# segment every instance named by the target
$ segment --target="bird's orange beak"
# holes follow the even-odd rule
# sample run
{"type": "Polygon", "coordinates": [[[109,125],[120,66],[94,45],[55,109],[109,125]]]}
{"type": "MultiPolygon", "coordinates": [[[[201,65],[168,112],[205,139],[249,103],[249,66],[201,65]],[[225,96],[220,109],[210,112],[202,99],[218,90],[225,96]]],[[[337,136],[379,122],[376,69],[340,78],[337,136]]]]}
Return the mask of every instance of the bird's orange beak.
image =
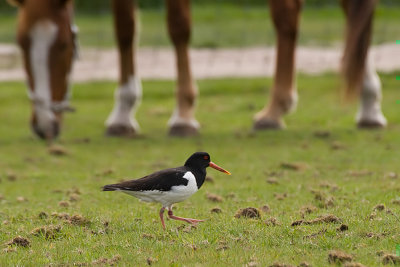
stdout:
{"type": "Polygon", "coordinates": [[[209,167],[211,167],[221,172],[225,173],[229,175],[230,175],[232,174],[228,171],[224,169],[212,162],[210,162],[209,165],[209,167]]]}

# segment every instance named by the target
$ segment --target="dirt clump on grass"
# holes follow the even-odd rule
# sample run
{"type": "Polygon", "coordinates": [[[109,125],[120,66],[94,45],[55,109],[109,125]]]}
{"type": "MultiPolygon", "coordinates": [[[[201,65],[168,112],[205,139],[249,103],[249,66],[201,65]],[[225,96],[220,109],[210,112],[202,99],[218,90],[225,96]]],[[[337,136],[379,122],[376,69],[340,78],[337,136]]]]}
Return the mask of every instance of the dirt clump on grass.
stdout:
{"type": "Polygon", "coordinates": [[[330,251],[328,255],[328,262],[332,264],[339,263],[351,262],[353,260],[353,256],[342,251],[334,250],[335,251],[330,251]]]}
{"type": "Polygon", "coordinates": [[[328,196],[320,191],[316,190],[311,190],[311,193],[314,194],[314,199],[318,202],[318,206],[321,208],[326,208],[333,207],[335,204],[335,198],[332,196],[328,196]]]}
{"type": "Polygon", "coordinates": [[[269,267],[296,267],[296,266],[288,264],[276,262],[274,263],[273,264],[268,266],[269,267]]]}
{"type": "Polygon", "coordinates": [[[349,230],[348,229],[348,225],[344,224],[340,224],[342,225],[336,229],[336,230],[341,232],[349,230]]]}
{"type": "Polygon", "coordinates": [[[54,212],[53,211],[52,216],[56,218],[61,219],[70,224],[78,226],[85,226],[90,224],[91,223],[90,220],[89,220],[81,215],[77,214],[70,216],[69,214],[65,213],[60,213],[54,212]]]}
{"type": "Polygon", "coordinates": [[[251,207],[247,207],[249,208],[239,209],[234,216],[236,218],[259,218],[261,217],[260,212],[257,208],[251,207]]]}
{"type": "Polygon", "coordinates": [[[8,171],[5,175],[8,181],[9,181],[13,182],[17,180],[17,175],[12,171],[8,171]]]}
{"type": "Polygon", "coordinates": [[[207,193],[206,196],[207,199],[213,202],[223,202],[223,198],[220,196],[215,194],[209,193],[207,193]]]}
{"type": "Polygon", "coordinates": [[[45,212],[43,211],[39,213],[38,216],[39,219],[47,219],[48,218],[48,214],[45,212]]]}
{"type": "Polygon", "coordinates": [[[60,201],[59,203],[58,201],[58,206],[66,208],[70,206],[70,203],[67,201],[60,201]]]}
{"type": "Polygon", "coordinates": [[[299,171],[304,170],[308,168],[308,165],[304,163],[298,162],[294,163],[282,162],[280,165],[281,168],[284,169],[296,171],[299,171]]]}
{"type": "Polygon", "coordinates": [[[122,257],[118,254],[116,256],[115,254],[112,258],[108,259],[103,257],[99,259],[92,262],[92,265],[111,265],[111,266],[115,265],[120,261],[122,257]]]}
{"type": "Polygon", "coordinates": [[[302,215],[303,219],[306,214],[310,214],[318,210],[318,208],[312,205],[306,205],[302,207],[301,206],[300,212],[299,210],[301,217],[302,215]]]}
{"type": "Polygon", "coordinates": [[[313,132],[313,136],[319,138],[327,138],[331,136],[331,132],[326,130],[317,130],[313,132]]]}
{"type": "Polygon", "coordinates": [[[259,209],[265,213],[271,212],[270,211],[271,209],[268,204],[264,205],[259,209]]]}
{"type": "Polygon", "coordinates": [[[382,263],[385,264],[400,264],[400,257],[394,254],[384,254],[382,258],[382,263]]]}
{"type": "Polygon", "coordinates": [[[358,262],[347,262],[342,266],[345,267],[366,267],[366,266],[358,262]]]}
{"type": "Polygon", "coordinates": [[[28,199],[24,198],[26,197],[20,196],[16,198],[17,202],[23,203],[21,202],[28,202],[28,199]]]}
{"type": "Polygon", "coordinates": [[[264,221],[265,225],[270,226],[274,226],[281,225],[279,221],[276,218],[272,217],[264,221]]]}
{"type": "Polygon", "coordinates": [[[148,257],[146,260],[146,262],[149,266],[152,265],[152,264],[157,262],[157,260],[151,257],[148,257]]]}
{"type": "Polygon", "coordinates": [[[329,215],[324,215],[320,216],[315,219],[307,221],[308,220],[302,220],[294,221],[291,225],[291,226],[306,225],[311,225],[325,223],[340,223],[341,221],[341,219],[331,214],[327,214],[329,215]]]}
{"type": "Polygon", "coordinates": [[[309,239],[325,234],[327,231],[327,229],[323,229],[317,232],[303,237],[303,239],[309,239]]]}
{"type": "Polygon", "coordinates": [[[376,211],[381,211],[385,210],[385,205],[383,204],[379,204],[377,205],[372,209],[376,211]]]}
{"type": "Polygon", "coordinates": [[[213,178],[210,176],[206,176],[205,181],[210,183],[214,183],[214,178],[213,178]]]}
{"type": "Polygon", "coordinates": [[[287,198],[287,193],[281,193],[283,194],[278,193],[274,193],[274,196],[276,200],[285,200],[283,199],[287,198]]]}
{"type": "Polygon", "coordinates": [[[7,242],[8,247],[9,246],[13,246],[28,247],[30,246],[30,241],[26,238],[19,236],[16,237],[11,240],[12,241],[7,242]]]}
{"type": "Polygon", "coordinates": [[[58,156],[68,155],[68,152],[63,146],[54,144],[48,147],[48,150],[49,154],[53,155],[58,156]]]}
{"type": "Polygon", "coordinates": [[[142,238],[147,239],[155,239],[155,235],[147,233],[143,233],[142,236],[142,238]]]}
{"type": "Polygon", "coordinates": [[[396,205],[400,205],[400,200],[398,197],[397,199],[393,199],[391,202],[391,203],[396,205]]]}
{"type": "Polygon", "coordinates": [[[49,226],[44,226],[36,228],[32,230],[31,234],[35,236],[44,236],[46,240],[56,239],[59,235],[61,232],[61,226],[59,225],[56,226],[52,225],[47,225],[49,226]]]}
{"type": "Polygon", "coordinates": [[[214,207],[216,208],[213,208],[209,211],[212,213],[222,213],[222,209],[218,207],[214,207]]]}
{"type": "Polygon", "coordinates": [[[278,180],[274,177],[270,177],[272,178],[268,178],[266,181],[267,183],[272,184],[279,184],[278,180]]]}

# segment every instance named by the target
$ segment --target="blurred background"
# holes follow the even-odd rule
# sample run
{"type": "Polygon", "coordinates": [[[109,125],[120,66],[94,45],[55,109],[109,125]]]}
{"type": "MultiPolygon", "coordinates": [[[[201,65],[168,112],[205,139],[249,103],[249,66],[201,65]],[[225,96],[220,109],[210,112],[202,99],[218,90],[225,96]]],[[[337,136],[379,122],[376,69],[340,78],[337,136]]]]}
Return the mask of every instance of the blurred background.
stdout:
{"type": "MultiPolygon", "coordinates": [[[[232,76],[271,76],[273,72],[275,34],[270,20],[267,1],[261,0],[248,1],[242,0],[233,1],[225,0],[193,0],[192,4],[193,26],[191,46],[195,49],[201,49],[202,53],[192,53],[195,77],[202,78],[232,76]],[[231,53],[214,53],[216,49],[234,49],[231,53]],[[247,54],[236,49],[261,47],[263,50],[247,50],[247,54]]],[[[337,0],[307,0],[305,3],[300,27],[299,46],[313,48],[305,51],[299,50],[299,72],[311,73],[338,70],[345,25],[344,15],[337,0]],[[310,61],[304,65],[302,59],[310,61]]],[[[83,51],[81,59],[75,71],[75,80],[80,81],[88,79],[117,79],[115,43],[112,17],[110,9],[110,0],[87,0],[85,1],[76,1],[76,23],[80,30],[79,40],[83,51]],[[81,74],[90,69],[91,73],[81,74]],[[109,53],[101,53],[108,49],[109,53]],[[110,65],[110,61],[116,63],[110,65]]],[[[164,0],[142,0],[138,3],[140,7],[140,20],[139,47],[153,49],[145,50],[139,54],[139,74],[145,78],[173,78],[176,74],[170,64],[173,64],[173,55],[170,50],[171,45],[166,30],[164,0]],[[165,68],[166,63],[169,67],[165,68]]],[[[15,41],[16,9],[1,1],[0,8],[0,80],[22,80],[23,76],[18,49],[14,46],[15,41]]],[[[394,44],[396,39],[400,39],[399,19],[400,15],[400,1],[390,0],[381,0],[376,11],[373,38],[373,45],[394,44]]],[[[378,70],[388,72],[399,68],[400,60],[394,62],[393,58],[399,56],[394,46],[383,47],[374,54],[378,70]],[[385,61],[382,66],[379,61],[385,61]]]]}

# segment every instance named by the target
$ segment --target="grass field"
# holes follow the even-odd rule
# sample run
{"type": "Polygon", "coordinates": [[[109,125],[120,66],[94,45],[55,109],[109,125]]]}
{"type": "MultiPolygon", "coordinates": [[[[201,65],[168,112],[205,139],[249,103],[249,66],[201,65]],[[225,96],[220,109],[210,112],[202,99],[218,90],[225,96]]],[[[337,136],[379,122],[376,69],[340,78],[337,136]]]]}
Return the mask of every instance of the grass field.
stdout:
{"type": "MultiPolygon", "coordinates": [[[[275,36],[267,8],[254,7],[250,5],[236,6],[216,4],[212,6],[193,6],[193,29],[192,46],[197,47],[239,47],[273,45],[275,41],[275,36]]],[[[299,40],[300,45],[335,45],[342,42],[345,22],[342,10],[338,7],[312,8],[305,8],[303,12],[299,40]]],[[[80,29],[80,41],[83,46],[108,47],[114,46],[114,39],[112,18],[109,12],[103,12],[88,14],[82,13],[78,10],[76,22],[80,29]]],[[[164,9],[154,10],[141,10],[141,21],[140,46],[166,46],[170,45],[166,30],[164,9]]],[[[400,38],[400,29],[397,24],[400,13],[400,8],[390,8],[381,6],[377,11],[374,29],[374,36],[373,43],[391,43],[400,38]]],[[[1,14],[0,22],[0,42],[14,42],[15,17],[11,14],[1,14]]]]}
{"type": "Polygon", "coordinates": [[[400,244],[400,188],[399,184],[400,164],[400,128],[398,83],[394,75],[383,75],[384,94],[383,109],[390,124],[386,130],[378,131],[355,130],[353,121],[356,105],[339,105],[337,90],[338,83],[335,75],[328,74],[316,77],[299,76],[300,103],[297,112],[287,117],[288,129],[284,131],[260,132],[255,134],[250,131],[252,115],[263,106],[271,83],[271,79],[235,79],[198,81],[201,93],[196,116],[202,124],[202,136],[195,138],[179,139],[166,137],[166,123],[174,106],[173,83],[168,81],[144,81],[144,99],[137,116],[143,130],[143,137],[135,139],[116,139],[103,137],[103,122],[111,109],[114,83],[102,82],[75,85],[73,100],[78,112],[66,115],[62,137],[57,142],[67,150],[67,155],[57,156],[49,154],[44,143],[32,137],[28,129],[29,106],[24,83],[0,83],[0,250],[0,266],[72,265],[102,263],[137,266],[149,264],[160,266],[244,266],[266,266],[276,262],[297,265],[305,261],[314,266],[328,266],[328,252],[338,250],[351,254],[354,261],[370,266],[383,265],[379,252],[395,254],[396,244],[400,244]],[[208,173],[215,182],[206,182],[199,192],[185,202],[176,205],[175,215],[208,220],[193,228],[176,221],[166,220],[167,231],[163,231],[158,217],[159,205],[142,203],[127,195],[100,191],[102,185],[115,182],[125,178],[136,178],[162,168],[181,165],[193,151],[209,151],[213,161],[232,172],[230,177],[209,168],[208,173]],[[261,213],[261,219],[234,218],[234,214],[239,208],[254,207],[259,208],[268,204],[271,211],[261,213]],[[330,213],[339,218],[342,222],[291,226],[295,220],[311,220],[330,213]],[[5,244],[18,235],[30,240],[29,247],[11,246],[5,244]],[[213,202],[207,198],[208,192],[223,197],[223,202],[213,202]],[[373,210],[377,204],[385,204],[385,210],[373,210]],[[337,231],[341,224],[348,225],[348,231],[337,231]],[[211,208],[221,208],[222,213],[211,213],[211,208]]]}

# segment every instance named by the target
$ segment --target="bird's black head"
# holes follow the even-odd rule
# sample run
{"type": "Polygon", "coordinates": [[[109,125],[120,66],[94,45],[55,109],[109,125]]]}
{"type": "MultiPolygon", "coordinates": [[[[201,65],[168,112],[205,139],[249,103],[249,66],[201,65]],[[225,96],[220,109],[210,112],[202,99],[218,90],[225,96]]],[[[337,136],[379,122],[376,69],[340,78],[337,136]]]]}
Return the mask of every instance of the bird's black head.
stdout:
{"type": "Polygon", "coordinates": [[[205,173],[205,168],[210,167],[211,167],[219,171],[230,175],[230,172],[222,168],[214,163],[210,161],[210,155],[206,152],[196,152],[189,157],[185,163],[185,166],[195,169],[200,170],[204,170],[205,173]]]}
{"type": "Polygon", "coordinates": [[[186,161],[184,165],[188,167],[202,169],[204,169],[208,167],[210,163],[210,155],[206,152],[196,152],[190,156],[186,161]]]}

